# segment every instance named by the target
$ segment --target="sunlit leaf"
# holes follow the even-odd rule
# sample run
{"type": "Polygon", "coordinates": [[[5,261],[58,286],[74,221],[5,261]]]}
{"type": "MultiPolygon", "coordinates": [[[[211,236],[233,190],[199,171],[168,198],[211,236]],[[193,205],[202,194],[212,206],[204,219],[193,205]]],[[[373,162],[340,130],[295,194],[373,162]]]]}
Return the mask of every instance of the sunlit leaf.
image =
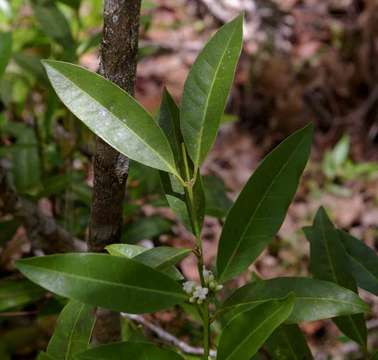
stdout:
{"type": "Polygon", "coordinates": [[[49,60],[43,62],[50,80],[56,92],[65,105],[98,136],[111,145],[115,149],[134,160],[151,167],[177,174],[173,156],[168,141],[163,132],[150,115],[133,98],[120,88],[104,78],[81,67],[67,63],[49,60]]]}
{"type": "Polygon", "coordinates": [[[226,24],[220,29],[216,33],[209,41],[199,55],[191,68],[185,83],[183,97],[181,107],[181,117],[180,121],[182,133],[190,156],[196,168],[199,166],[205,158],[215,139],[220,120],[223,114],[228,96],[232,83],[237,63],[242,47],[243,23],[243,16],[238,16],[237,18],[226,24]]]}

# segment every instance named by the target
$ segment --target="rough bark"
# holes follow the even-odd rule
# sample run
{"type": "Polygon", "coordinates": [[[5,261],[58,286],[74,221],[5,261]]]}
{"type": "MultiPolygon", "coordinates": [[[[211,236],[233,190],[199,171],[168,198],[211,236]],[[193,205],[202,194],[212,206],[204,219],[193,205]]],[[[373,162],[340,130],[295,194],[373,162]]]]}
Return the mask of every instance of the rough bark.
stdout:
{"type": "MultiPolygon", "coordinates": [[[[94,183],[91,216],[90,233],[88,241],[90,251],[102,252],[106,245],[120,241],[122,222],[123,203],[128,172],[128,159],[112,148],[102,140],[97,137],[96,144],[96,151],[94,161],[94,183]]],[[[141,0],[104,0],[104,21],[103,38],[101,46],[101,53],[99,73],[112,81],[133,96],[135,83],[141,0]]],[[[119,314],[100,309],[97,314],[97,322],[95,332],[96,341],[102,343],[117,340],[120,333],[120,321],[119,314]]]]}
{"type": "Polygon", "coordinates": [[[10,214],[20,221],[25,228],[28,236],[34,247],[41,249],[46,254],[61,252],[86,251],[86,243],[75,238],[55,221],[52,217],[47,216],[33,203],[19,196],[8,180],[5,167],[0,162],[0,216],[10,214]]]}
{"type": "MultiPolygon", "coordinates": [[[[122,220],[122,202],[124,198],[128,169],[128,159],[112,148],[103,141],[97,137],[96,146],[96,152],[94,162],[94,182],[90,234],[88,242],[89,248],[93,251],[102,251],[107,244],[119,241],[121,232],[122,220]]],[[[104,6],[104,25],[103,38],[101,46],[100,74],[111,80],[129,93],[133,95],[136,75],[136,61],[138,44],[140,0],[106,0],[104,6]]]]}

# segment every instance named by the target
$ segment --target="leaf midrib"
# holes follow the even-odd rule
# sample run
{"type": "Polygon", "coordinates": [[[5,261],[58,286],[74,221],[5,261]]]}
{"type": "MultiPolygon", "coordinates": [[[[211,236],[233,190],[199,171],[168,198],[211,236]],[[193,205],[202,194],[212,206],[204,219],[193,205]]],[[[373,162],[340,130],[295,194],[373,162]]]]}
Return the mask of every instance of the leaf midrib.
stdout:
{"type": "Polygon", "coordinates": [[[72,341],[73,335],[75,331],[77,324],[83,311],[86,305],[82,304],[80,309],[77,313],[77,315],[74,322],[74,325],[71,327],[68,339],[67,350],[64,358],[66,359],[64,360],[69,360],[70,354],[71,356],[72,341]]]}
{"type": "Polygon", "coordinates": [[[275,317],[278,312],[280,312],[282,307],[284,307],[285,306],[280,306],[279,308],[270,315],[263,320],[244,340],[237,345],[231,353],[227,356],[225,360],[229,359],[236,351],[240,349],[240,347],[248,341],[259,329],[265,325],[265,323],[274,317],[275,317]]]}
{"type": "MultiPolygon", "coordinates": [[[[208,111],[209,100],[211,97],[213,91],[214,85],[217,79],[217,75],[221,66],[220,65],[222,64],[229,45],[234,36],[237,26],[235,25],[233,30],[228,40],[221,57],[216,67],[213,78],[211,82],[210,90],[208,93],[208,95],[205,100],[204,109],[205,109],[202,114],[200,123],[203,125],[205,122],[208,111]]],[[[200,162],[202,147],[202,141],[204,129],[204,126],[201,126],[200,128],[198,144],[200,145],[197,152],[197,156],[194,162],[197,166],[200,162]]],[[[202,59],[207,62],[206,58],[202,59]]]]}
{"type": "MultiPolygon", "coordinates": [[[[158,293],[171,296],[172,297],[179,297],[185,299],[186,295],[174,292],[168,292],[160,290],[147,288],[143,288],[135,286],[136,285],[123,284],[101,279],[95,279],[87,277],[80,275],[73,275],[69,273],[52,269],[48,269],[49,272],[61,274],[69,278],[79,278],[77,279],[88,281],[93,283],[96,282],[116,287],[125,288],[137,289],[137,291],[151,293],[158,293]]],[[[38,269],[46,270],[47,269],[39,266],[29,265],[24,265],[22,266],[31,268],[38,269]]]]}
{"type": "MultiPolygon", "coordinates": [[[[317,300],[326,302],[339,303],[350,305],[353,307],[357,308],[362,310],[364,306],[356,304],[352,302],[342,301],[344,300],[326,298],[316,297],[305,297],[297,296],[296,294],[296,300],[300,300],[305,302],[308,301],[313,301],[317,300]]],[[[225,306],[224,309],[230,309],[239,307],[244,305],[253,304],[258,304],[273,300],[277,300],[280,298],[266,298],[268,299],[252,301],[240,303],[233,305],[225,306]]]]}
{"type": "MultiPolygon", "coordinates": [[[[79,86],[71,80],[65,75],[49,64],[49,66],[67,81],[77,88],[89,98],[91,99],[108,113],[120,123],[124,126],[147,147],[149,148],[151,152],[156,154],[160,159],[174,175],[178,175],[177,171],[172,166],[160,153],[156,151],[141,137],[132,129],[125,123],[98,101],[92,96],[79,86]]],[[[141,108],[150,118],[153,123],[154,121],[150,114],[141,107],[141,108]]],[[[108,144],[114,147],[118,151],[123,154],[123,152],[117,147],[112,144],[108,144]]],[[[105,139],[103,137],[96,134],[98,136],[102,138],[105,142],[110,143],[105,139]]],[[[163,136],[165,136],[163,132],[161,131],[163,136]]],[[[120,87],[119,89],[123,91],[120,87]]],[[[58,94],[58,95],[60,99],[60,95],[58,94]]],[[[114,85],[116,84],[111,83],[114,85]]],[[[170,150],[170,145],[169,148],[170,150]]]]}
{"type": "Polygon", "coordinates": [[[237,252],[241,244],[244,239],[245,235],[249,228],[257,212],[261,206],[263,201],[265,201],[268,194],[282,172],[287,166],[292,158],[295,154],[306,138],[304,136],[294,149],[290,156],[289,156],[287,160],[282,166],[278,173],[275,175],[267,189],[264,193],[261,199],[257,205],[256,208],[247,224],[247,225],[241,235],[236,247],[235,248],[226,264],[223,271],[220,275],[220,279],[222,279],[223,275],[228,269],[231,263],[233,262],[237,252]]]}

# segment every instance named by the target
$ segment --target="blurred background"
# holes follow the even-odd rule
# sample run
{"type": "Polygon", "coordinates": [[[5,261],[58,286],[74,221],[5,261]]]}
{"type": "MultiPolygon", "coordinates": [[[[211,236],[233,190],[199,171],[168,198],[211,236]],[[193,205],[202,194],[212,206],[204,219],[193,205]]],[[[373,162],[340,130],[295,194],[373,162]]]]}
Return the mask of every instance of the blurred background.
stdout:
{"type": "MultiPolygon", "coordinates": [[[[136,97],[151,113],[157,114],[164,85],[179,102],[186,76],[198,52],[215,29],[242,11],[246,12],[244,47],[234,84],[216,143],[204,166],[207,216],[203,233],[206,262],[209,266],[213,263],[222,222],[229,207],[263,156],[293,131],[311,121],[317,125],[312,154],[294,202],[278,235],[249,272],[235,281],[239,285],[246,283],[254,272],[265,278],[277,276],[308,274],[308,245],[301,228],[311,222],[316,209],[323,204],[336,224],[361,239],[374,250],[378,247],[378,0],[143,0],[136,97]]],[[[0,359],[34,359],[38,351],[45,348],[64,300],[46,293],[22,280],[14,269],[14,261],[20,257],[65,251],[64,244],[41,240],[36,234],[42,216],[46,234],[53,225],[49,220],[53,219],[76,239],[87,239],[90,212],[94,137],[60,102],[47,81],[40,59],[51,58],[78,63],[95,72],[99,66],[98,53],[102,28],[102,0],[0,0],[0,359]]],[[[123,241],[151,246],[164,244],[191,247],[193,239],[167,207],[156,171],[132,162],[124,208],[123,241]]],[[[302,327],[317,359],[354,359],[357,348],[328,321],[306,323],[302,327]]],[[[195,345],[200,343],[199,324],[184,312],[170,311],[148,317],[179,337],[191,332],[192,339],[181,337],[195,345]]],[[[371,344],[378,344],[378,299],[361,290],[361,296],[372,306],[373,312],[368,321],[371,344]]],[[[189,257],[179,266],[187,278],[196,278],[195,259],[189,257]]],[[[123,331],[149,336],[125,319],[123,331]]]]}

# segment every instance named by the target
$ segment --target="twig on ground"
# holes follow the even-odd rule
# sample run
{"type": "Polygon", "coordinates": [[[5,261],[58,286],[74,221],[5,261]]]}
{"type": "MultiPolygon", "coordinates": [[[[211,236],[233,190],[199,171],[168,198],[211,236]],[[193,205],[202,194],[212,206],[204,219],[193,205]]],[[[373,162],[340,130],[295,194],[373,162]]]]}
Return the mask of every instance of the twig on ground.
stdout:
{"type": "MultiPolygon", "coordinates": [[[[155,334],[161,339],[175,346],[183,352],[187,354],[198,355],[203,355],[204,349],[200,347],[194,347],[181,340],[170,333],[166,331],[160,327],[146,320],[143,316],[125,313],[122,313],[122,316],[126,318],[134,321],[142,325],[151,331],[155,334]]],[[[216,356],[216,351],[211,349],[210,354],[211,358],[216,356]]]]}

